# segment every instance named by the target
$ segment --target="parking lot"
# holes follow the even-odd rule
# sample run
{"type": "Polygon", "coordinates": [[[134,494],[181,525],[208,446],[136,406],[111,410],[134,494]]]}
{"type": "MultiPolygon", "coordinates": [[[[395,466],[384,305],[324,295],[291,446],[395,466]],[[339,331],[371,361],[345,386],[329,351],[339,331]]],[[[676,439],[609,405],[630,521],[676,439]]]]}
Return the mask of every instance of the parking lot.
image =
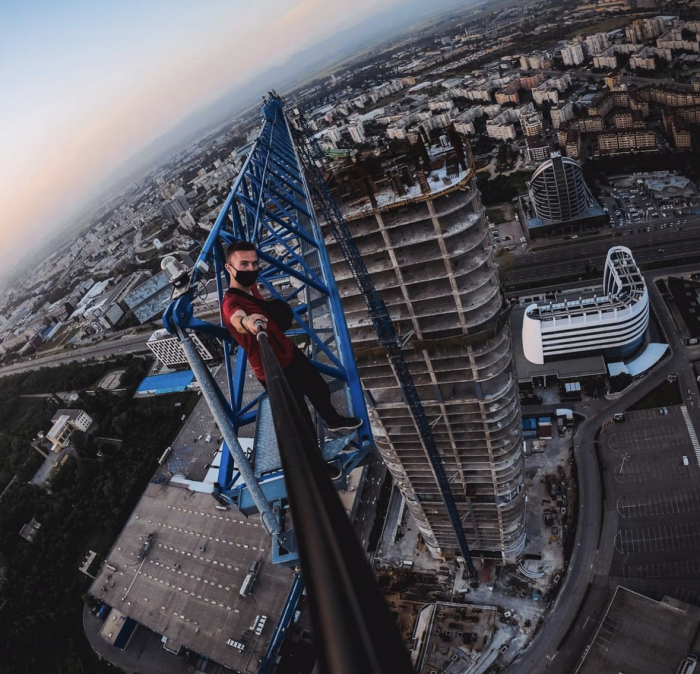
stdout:
{"type": "Polygon", "coordinates": [[[633,579],[669,579],[669,592],[676,589],[680,577],[700,577],[700,470],[686,422],[680,406],[624,413],[626,422],[610,424],[601,435],[600,443],[608,505],[614,507],[619,517],[613,541],[615,551],[610,575],[633,579]]]}
{"type": "Polygon", "coordinates": [[[654,564],[626,565],[624,568],[624,578],[651,579],[685,577],[689,577],[695,575],[700,574],[700,559],[684,559],[679,561],[652,563],[654,564]]]}
{"type": "Polygon", "coordinates": [[[676,199],[671,203],[658,202],[644,187],[642,182],[647,176],[642,174],[624,178],[611,180],[610,186],[603,188],[600,197],[601,204],[609,214],[612,226],[617,227],[633,224],[655,225],[662,230],[668,227],[681,227],[688,222],[687,218],[698,208],[698,200],[688,198],[676,199]]]}
{"type": "Polygon", "coordinates": [[[700,522],[690,522],[690,523],[666,525],[656,527],[646,527],[638,529],[623,529],[617,532],[615,539],[615,549],[622,554],[634,553],[655,552],[670,550],[682,550],[700,547],[700,522]]]}
{"type": "Polygon", "coordinates": [[[621,496],[617,499],[617,510],[620,517],[633,519],[637,518],[700,511],[700,488],[686,488],[677,490],[663,491],[657,491],[645,494],[632,494],[621,496]]]}

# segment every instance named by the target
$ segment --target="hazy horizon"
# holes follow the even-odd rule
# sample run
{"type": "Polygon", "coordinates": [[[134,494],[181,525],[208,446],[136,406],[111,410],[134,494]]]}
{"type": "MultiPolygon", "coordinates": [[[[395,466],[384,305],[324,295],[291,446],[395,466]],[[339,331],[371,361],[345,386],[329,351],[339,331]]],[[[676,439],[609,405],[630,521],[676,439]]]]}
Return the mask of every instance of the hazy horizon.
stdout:
{"type": "Polygon", "coordinates": [[[0,84],[7,103],[0,112],[0,140],[6,153],[0,172],[0,196],[5,207],[0,225],[0,250],[6,260],[16,261],[51,240],[69,216],[76,214],[108,188],[113,174],[191,116],[212,106],[226,93],[251,81],[271,68],[281,66],[306,49],[392,7],[416,4],[399,0],[358,0],[350,8],[334,0],[267,0],[252,6],[242,0],[212,0],[196,6],[184,0],[141,2],[124,0],[117,6],[97,6],[84,0],[73,0],[68,6],[41,1],[28,5],[13,5],[5,10],[0,32],[0,84]]]}

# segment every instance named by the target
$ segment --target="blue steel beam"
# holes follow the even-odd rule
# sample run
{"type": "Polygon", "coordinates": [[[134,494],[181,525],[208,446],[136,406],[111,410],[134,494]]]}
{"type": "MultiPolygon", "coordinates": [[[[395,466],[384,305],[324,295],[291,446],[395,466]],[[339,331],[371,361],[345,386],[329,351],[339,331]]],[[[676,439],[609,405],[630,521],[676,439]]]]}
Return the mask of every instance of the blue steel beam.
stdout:
{"type": "MultiPolygon", "coordinates": [[[[247,240],[256,244],[262,265],[260,281],[271,297],[290,302],[297,325],[289,333],[296,339],[304,339],[310,347],[310,360],[324,376],[335,379],[343,390],[349,412],[363,420],[354,448],[370,452],[372,442],[362,389],[354,360],[348,331],[323,238],[303,170],[281,102],[276,96],[271,96],[262,107],[263,124],[258,138],[253,145],[195,264],[190,290],[173,303],[164,314],[164,325],[175,335],[180,330],[191,329],[215,335],[224,341],[225,366],[227,377],[226,396],[233,432],[256,419],[256,405],[243,401],[246,376],[247,357],[241,348],[232,359],[233,343],[221,316],[217,325],[194,318],[192,304],[198,285],[213,275],[217,283],[217,295],[220,303],[230,282],[225,267],[225,247],[236,241],[247,240]]],[[[235,478],[233,461],[228,453],[224,453],[219,474],[219,481],[224,495],[235,478]]]]}
{"type": "Polygon", "coordinates": [[[258,674],[270,674],[276,670],[276,659],[281,645],[286,635],[286,631],[292,623],[295,612],[304,587],[304,583],[300,574],[296,572],[286,601],[267,650],[259,667],[258,674]]]}

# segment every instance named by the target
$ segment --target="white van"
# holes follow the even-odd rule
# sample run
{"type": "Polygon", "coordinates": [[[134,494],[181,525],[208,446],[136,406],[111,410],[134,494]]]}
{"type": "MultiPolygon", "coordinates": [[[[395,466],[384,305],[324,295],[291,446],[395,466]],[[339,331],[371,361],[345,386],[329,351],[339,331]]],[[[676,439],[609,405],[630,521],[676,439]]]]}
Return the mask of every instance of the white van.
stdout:
{"type": "Polygon", "coordinates": [[[685,466],[689,466],[689,461],[688,456],[683,456],[683,465],[685,466]]]}

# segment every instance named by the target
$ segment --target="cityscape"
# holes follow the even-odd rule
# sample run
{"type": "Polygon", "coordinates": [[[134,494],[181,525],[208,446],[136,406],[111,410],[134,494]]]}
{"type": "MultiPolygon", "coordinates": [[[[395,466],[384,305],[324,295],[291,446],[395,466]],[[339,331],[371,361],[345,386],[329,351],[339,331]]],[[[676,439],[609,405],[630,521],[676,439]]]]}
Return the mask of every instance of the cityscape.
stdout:
{"type": "Polygon", "coordinates": [[[275,673],[378,671],[428,674],[692,674],[700,661],[700,27],[700,4],[695,0],[500,0],[488,3],[404,3],[364,21],[365,37],[318,43],[322,60],[257,77],[226,111],[127,163],[101,192],[34,243],[40,264],[7,263],[0,309],[0,673],[275,673]],[[328,392],[325,409],[310,386],[297,396],[292,369],[301,357],[328,392]],[[257,308],[230,314],[225,305],[237,294],[257,308]],[[240,270],[241,251],[255,262],[254,272],[240,270]]]}

